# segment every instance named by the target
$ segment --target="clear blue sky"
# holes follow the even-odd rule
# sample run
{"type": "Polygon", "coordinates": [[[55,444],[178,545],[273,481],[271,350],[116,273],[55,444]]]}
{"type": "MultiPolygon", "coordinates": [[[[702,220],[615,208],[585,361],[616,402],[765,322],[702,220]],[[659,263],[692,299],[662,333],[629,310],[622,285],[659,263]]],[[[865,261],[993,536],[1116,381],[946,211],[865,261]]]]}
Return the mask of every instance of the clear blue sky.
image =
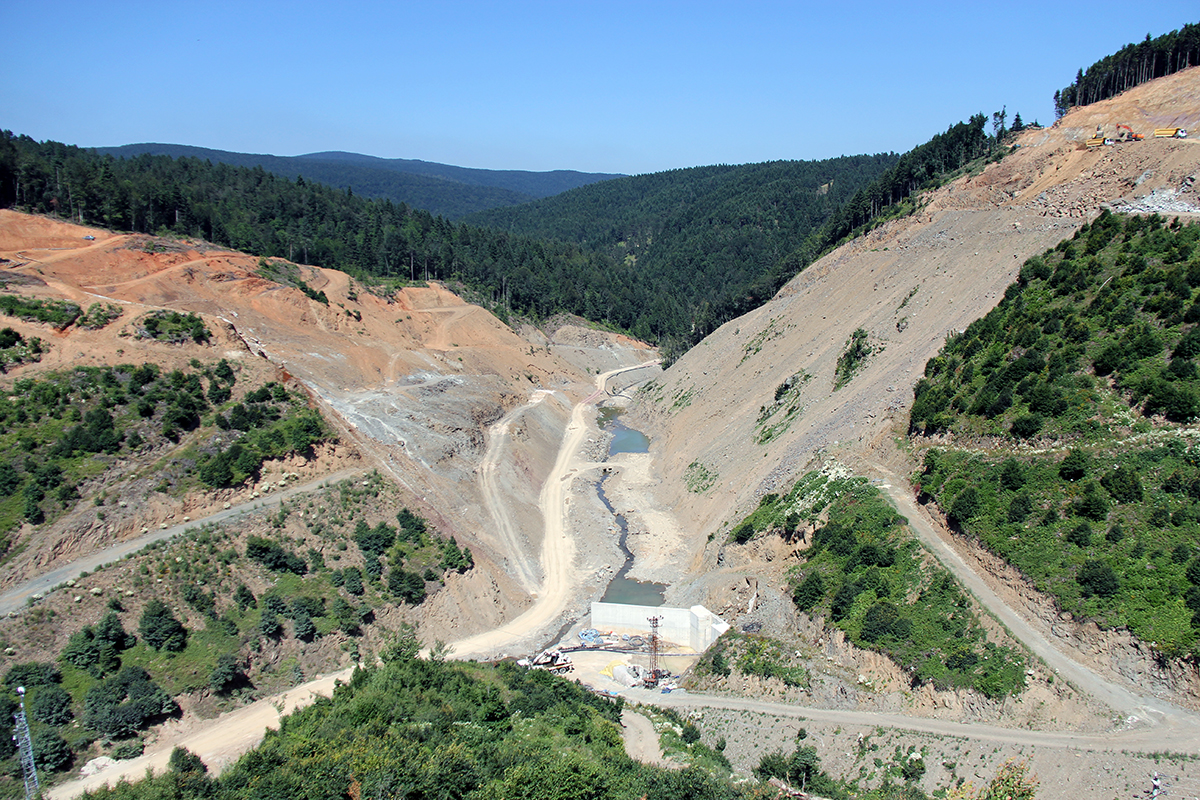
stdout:
{"type": "Polygon", "coordinates": [[[5,0],[0,6],[5,55],[0,70],[0,129],[88,147],[158,141],[283,156],[334,149],[482,168],[640,173],[689,166],[906,150],[974,113],[1007,109],[1029,121],[1053,122],[1052,95],[1081,68],[1131,42],[1200,21],[1196,0],[956,2],[623,2],[475,2],[428,0],[420,2],[104,2],[5,0]]]}

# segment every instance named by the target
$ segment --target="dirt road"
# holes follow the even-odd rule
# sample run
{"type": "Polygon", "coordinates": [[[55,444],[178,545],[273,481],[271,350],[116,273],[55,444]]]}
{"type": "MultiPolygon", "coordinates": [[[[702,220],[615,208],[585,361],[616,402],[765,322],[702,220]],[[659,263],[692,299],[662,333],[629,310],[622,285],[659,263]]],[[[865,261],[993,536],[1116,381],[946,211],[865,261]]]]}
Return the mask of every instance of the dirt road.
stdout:
{"type": "MultiPolygon", "coordinates": [[[[511,649],[558,620],[570,598],[574,545],[567,528],[567,487],[584,462],[579,453],[588,429],[584,415],[589,406],[604,393],[607,382],[614,375],[648,366],[642,364],[612,370],[597,376],[593,393],[574,406],[555,464],[542,490],[540,504],[545,522],[542,563],[545,579],[535,603],[523,614],[496,629],[451,644],[451,654],[458,658],[487,655],[504,648],[511,649]]],[[[268,727],[278,726],[280,714],[308,704],[315,696],[330,696],[337,681],[348,679],[352,670],[343,670],[218,717],[199,731],[169,746],[132,760],[119,762],[100,773],[56,786],[47,795],[55,800],[66,800],[94,788],[140,777],[148,768],[157,771],[164,769],[174,745],[183,746],[199,756],[215,772],[261,742],[268,727]]],[[[321,482],[335,480],[334,475],[321,482]]],[[[306,487],[295,487],[297,493],[306,487]]]]}
{"type": "Polygon", "coordinates": [[[1107,680],[1067,656],[1028,621],[1004,602],[939,534],[922,509],[917,506],[908,483],[884,466],[873,463],[869,465],[886,481],[879,486],[900,513],[908,519],[910,526],[922,543],[1011,633],[1061,677],[1083,692],[1094,697],[1128,718],[1136,717],[1156,725],[1169,722],[1183,725],[1200,734],[1200,722],[1194,714],[1158,698],[1138,693],[1107,680]]]}
{"type": "Polygon", "coordinates": [[[337,682],[349,681],[353,668],[334,673],[220,716],[203,729],[174,743],[171,747],[159,749],[132,760],[121,761],[99,773],[55,786],[45,791],[45,795],[53,800],[65,800],[106,785],[114,785],[121,780],[136,780],[149,770],[160,773],[165,771],[173,746],[181,746],[200,756],[211,771],[217,772],[257,745],[269,727],[278,727],[281,716],[311,704],[316,697],[331,695],[337,682]]]}
{"type": "Polygon", "coordinates": [[[642,689],[628,689],[622,693],[630,701],[682,709],[720,708],[848,725],[875,726],[922,732],[988,742],[1072,749],[1107,751],[1134,750],[1151,751],[1167,749],[1193,753],[1200,744],[1200,730],[1181,728],[1164,736],[1163,728],[1126,730],[1105,734],[1080,734],[1023,730],[880,712],[863,712],[840,709],[825,709],[732,696],[675,692],[664,694],[642,689]]]}
{"type": "Polygon", "coordinates": [[[516,523],[506,504],[506,494],[499,485],[497,471],[508,454],[509,432],[512,424],[529,409],[541,403],[550,392],[546,390],[536,390],[530,402],[513,410],[489,428],[487,448],[478,468],[483,500],[499,534],[505,552],[518,580],[525,591],[531,595],[538,594],[537,574],[532,558],[516,527],[516,523]]]}
{"type": "Polygon", "coordinates": [[[206,524],[216,524],[255,511],[277,507],[282,501],[364,473],[365,469],[355,468],[340,471],[292,488],[235,505],[204,518],[169,527],[116,544],[63,565],[14,587],[0,595],[0,615],[16,611],[35,595],[44,594],[56,586],[85,572],[91,572],[102,566],[119,560],[142,549],[152,543],[168,539],[206,524]]]}
{"type": "Polygon", "coordinates": [[[627,708],[621,712],[622,734],[624,749],[629,757],[644,764],[661,766],[666,764],[658,735],[651,720],[637,711],[627,708]]]}
{"type": "Polygon", "coordinates": [[[489,656],[500,650],[516,651],[522,641],[556,621],[565,609],[571,590],[573,574],[574,543],[567,530],[567,491],[574,476],[586,463],[580,458],[580,450],[588,429],[584,415],[595,399],[604,394],[607,382],[612,376],[647,366],[641,365],[614,369],[597,376],[593,393],[575,405],[565,431],[556,462],[543,485],[539,502],[544,522],[542,557],[542,573],[544,577],[540,592],[534,604],[520,616],[497,628],[454,643],[451,650],[453,657],[489,656]]]}

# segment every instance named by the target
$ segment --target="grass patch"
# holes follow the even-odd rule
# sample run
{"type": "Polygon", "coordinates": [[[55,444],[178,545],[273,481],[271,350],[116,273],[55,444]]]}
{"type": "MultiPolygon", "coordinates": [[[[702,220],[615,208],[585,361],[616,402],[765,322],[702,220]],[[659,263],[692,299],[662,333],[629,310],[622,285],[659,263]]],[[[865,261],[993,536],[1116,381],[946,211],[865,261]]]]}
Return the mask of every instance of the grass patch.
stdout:
{"type": "Polygon", "coordinates": [[[703,494],[714,486],[719,475],[715,470],[711,470],[698,460],[689,464],[684,474],[685,483],[688,491],[694,493],[703,494]]]}
{"type": "Polygon", "coordinates": [[[766,444],[786,432],[794,419],[803,409],[800,396],[803,388],[811,378],[810,374],[802,370],[783,381],[775,390],[773,400],[769,405],[762,406],[755,425],[755,443],[761,445],[766,444]]]}
{"type": "Polygon", "coordinates": [[[49,325],[57,330],[64,330],[76,321],[82,313],[80,308],[77,304],[66,301],[38,299],[7,294],[0,294],[0,308],[5,314],[27,321],[37,322],[49,325]]]}
{"type": "Polygon", "coordinates": [[[865,329],[860,328],[855,330],[847,342],[844,350],[837,360],[835,372],[834,390],[840,389],[850,381],[861,369],[865,364],[869,357],[882,351],[882,345],[872,344],[865,329]]]}

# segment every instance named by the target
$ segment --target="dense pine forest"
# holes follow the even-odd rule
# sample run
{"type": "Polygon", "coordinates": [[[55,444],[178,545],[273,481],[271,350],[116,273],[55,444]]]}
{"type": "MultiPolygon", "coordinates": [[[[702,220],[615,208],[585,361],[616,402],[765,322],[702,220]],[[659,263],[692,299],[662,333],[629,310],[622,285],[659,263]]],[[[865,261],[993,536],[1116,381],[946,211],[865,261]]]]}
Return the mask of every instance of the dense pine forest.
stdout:
{"type": "Polygon", "coordinates": [[[913,210],[912,196],[972,162],[998,152],[998,138],[984,132],[986,118],[981,114],[954,126],[901,157],[889,154],[837,158],[819,162],[777,162],[739,167],[707,167],[613,180],[584,187],[534,203],[472,215],[468,220],[520,234],[566,240],[634,267],[641,279],[656,285],[656,311],[686,324],[671,323],[663,331],[683,336],[682,349],[696,344],[720,325],[765,303],[791,278],[836,245],[882,219],[913,210]]]}
{"type": "Polygon", "coordinates": [[[563,311],[620,329],[661,346],[670,360],[720,324],[765,302],[791,277],[848,235],[901,209],[910,195],[993,150],[996,140],[983,132],[983,115],[954,127],[899,159],[892,155],[848,157],[821,162],[782,162],[734,167],[709,167],[603,182],[531,206],[534,223],[509,225],[529,232],[507,232],[459,223],[388,200],[373,200],[304,180],[279,177],[259,167],[238,167],[191,158],[143,155],[124,160],[55,142],[40,142],[5,131],[0,136],[0,204],[124,231],[195,237],[264,257],[280,257],[386,281],[439,280],[449,282],[505,318],[511,313],[539,320],[563,311]],[[535,222],[554,217],[554,225],[535,222]]]}
{"type": "Polygon", "coordinates": [[[97,153],[126,159],[146,155],[189,158],[247,168],[260,167],[275,175],[292,179],[303,176],[306,180],[353,191],[357,195],[407,204],[453,220],[470,213],[494,207],[516,205],[552,195],[589,183],[622,176],[564,170],[548,172],[474,169],[407,159],[386,159],[345,152],[324,152],[291,157],[240,153],[183,145],[145,143],[113,147],[96,148],[97,153]]]}
{"type": "Polygon", "coordinates": [[[1061,117],[1073,106],[1086,105],[1112,97],[1129,88],[1200,64],[1200,24],[1186,24],[1180,29],[1153,39],[1147,34],[1145,40],[1137,44],[1128,44],[1119,51],[1092,64],[1086,71],[1081,68],[1072,84],[1054,93],[1054,102],[1057,116],[1061,117]]]}

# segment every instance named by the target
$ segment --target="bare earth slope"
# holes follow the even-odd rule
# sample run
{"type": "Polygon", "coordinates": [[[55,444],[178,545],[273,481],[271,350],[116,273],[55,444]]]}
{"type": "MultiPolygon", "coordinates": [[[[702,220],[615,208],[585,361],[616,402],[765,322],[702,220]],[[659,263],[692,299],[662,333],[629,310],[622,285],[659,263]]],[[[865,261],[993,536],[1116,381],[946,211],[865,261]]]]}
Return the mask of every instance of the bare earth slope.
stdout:
{"type": "MultiPolygon", "coordinates": [[[[1200,141],[1147,139],[1089,151],[1081,147],[1099,124],[1114,134],[1118,121],[1148,133],[1164,120],[1194,128],[1200,123],[1200,69],[1193,69],[1066,115],[1054,128],[1021,133],[1017,150],[1000,161],[928,194],[918,214],[891,222],[829,254],[792,280],[769,304],[722,327],[663,374],[658,387],[641,395],[633,413],[634,423],[650,434],[657,504],[674,511],[674,520],[656,534],[662,541],[677,541],[672,561],[695,576],[672,587],[676,603],[704,602],[719,610],[729,604],[729,587],[742,577],[778,580],[780,567],[766,563],[712,571],[729,525],[743,518],[763,494],[785,488],[824,452],[870,475],[883,475],[873,464],[892,470],[887,479],[899,483],[910,469],[890,441],[905,422],[914,384],[947,335],[963,329],[998,303],[1025,259],[1058,243],[1105,207],[1194,209],[1182,217],[1200,219],[1200,201],[1184,179],[1200,175],[1200,141]],[[844,387],[834,390],[835,366],[854,330],[865,329],[876,352],[844,387]],[[800,386],[800,410],[769,439],[763,432],[785,418],[781,413],[760,421],[775,401],[777,389],[790,379],[800,386]],[[709,475],[712,487],[696,492],[697,482],[697,475],[709,475]]],[[[1073,643],[1073,654],[1125,686],[1143,684],[1153,665],[1139,654],[1120,669],[1073,643]]],[[[985,574],[992,586],[1026,614],[1036,605],[985,574]]],[[[1153,692],[1193,691],[1187,681],[1171,687],[1156,681],[1153,692]]],[[[969,559],[976,571],[986,573],[986,560],[976,554],[969,559]]],[[[1038,623],[1048,637],[1052,620],[1038,623]]]]}
{"type": "MultiPolygon", "coordinates": [[[[948,334],[961,330],[996,304],[1026,258],[1058,243],[1108,204],[1146,202],[1153,192],[1159,199],[1178,189],[1186,177],[1200,172],[1200,141],[1150,139],[1087,151],[1076,147],[1093,133],[1098,119],[1114,130],[1118,121],[1146,131],[1166,117],[1194,127],[1200,120],[1200,69],[1195,68],[1071,113],[1051,129],[1026,131],[1018,139],[1019,149],[976,175],[964,177],[930,194],[918,215],[892,221],[827,255],[791,281],[770,303],[724,326],[678,361],[661,379],[662,391],[644,397],[633,412],[651,436],[655,468],[662,479],[656,495],[673,506],[680,527],[694,531],[692,547],[742,514],[763,494],[788,484],[820,451],[835,447],[852,452],[869,450],[911,403],[911,388],[948,334]],[[802,372],[809,376],[801,392],[802,408],[786,431],[764,445],[756,444],[758,418],[785,379],[802,372]],[[834,391],[834,367],[853,331],[862,327],[880,350],[848,385],[834,391]],[[717,475],[711,490],[688,493],[685,474],[694,463],[717,475]]],[[[1172,198],[1200,207],[1193,193],[1172,198]]]]}
{"type": "MultiPolygon", "coordinates": [[[[652,352],[629,338],[564,324],[547,332],[530,329],[518,332],[439,285],[416,286],[379,296],[343,273],[279,262],[330,303],[310,299],[300,289],[264,278],[259,259],[199,242],[116,234],[0,210],[0,276],[4,290],[27,296],[118,304],[125,313],[119,320],[95,332],[72,327],[60,333],[44,325],[7,318],[3,324],[50,342],[50,352],[38,363],[11,370],[5,381],[74,365],[155,362],[170,367],[224,357],[304,386],[348,445],[326,465],[325,472],[349,466],[377,467],[411,493],[412,504],[444,531],[470,547],[481,568],[436,598],[429,614],[465,633],[486,629],[520,612],[541,577],[538,559],[542,527],[537,498],[558,451],[561,432],[575,400],[591,391],[595,373],[645,362],[652,352]],[[198,350],[137,338],[138,322],[143,314],[163,308],[200,314],[213,333],[213,345],[198,350]],[[537,404],[523,417],[506,458],[486,476],[505,508],[500,516],[482,502],[480,474],[491,425],[538,395],[558,399],[537,404]]],[[[235,493],[212,493],[175,502],[138,493],[122,514],[102,522],[86,510],[55,525],[23,530],[23,554],[0,569],[0,586],[12,584],[187,513],[195,520],[242,498],[235,493]]]]}

